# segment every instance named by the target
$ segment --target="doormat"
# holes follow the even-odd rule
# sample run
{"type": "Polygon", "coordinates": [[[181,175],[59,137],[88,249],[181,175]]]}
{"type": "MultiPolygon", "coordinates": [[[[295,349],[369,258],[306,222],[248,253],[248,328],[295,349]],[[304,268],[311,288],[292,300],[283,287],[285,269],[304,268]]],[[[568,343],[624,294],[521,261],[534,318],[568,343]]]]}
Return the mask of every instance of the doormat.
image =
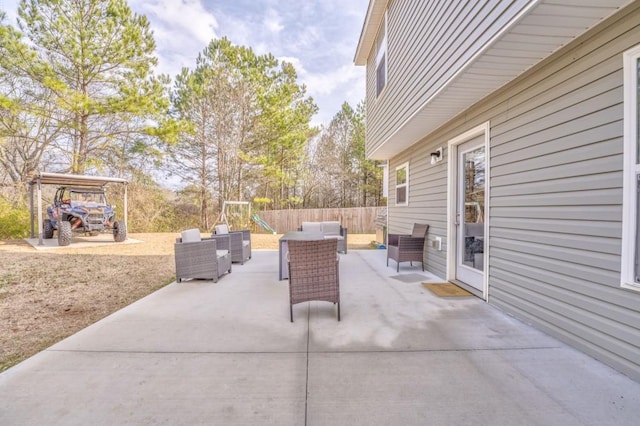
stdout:
{"type": "Polygon", "coordinates": [[[434,283],[422,282],[423,286],[430,290],[431,292],[440,297],[456,297],[473,296],[473,294],[452,283],[434,283]]]}

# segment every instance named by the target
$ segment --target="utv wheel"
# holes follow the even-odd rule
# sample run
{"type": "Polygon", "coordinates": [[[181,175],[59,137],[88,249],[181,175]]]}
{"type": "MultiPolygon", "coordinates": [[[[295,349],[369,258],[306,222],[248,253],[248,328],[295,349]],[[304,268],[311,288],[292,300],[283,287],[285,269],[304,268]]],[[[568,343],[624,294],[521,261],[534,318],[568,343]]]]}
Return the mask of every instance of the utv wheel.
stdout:
{"type": "Polygon", "coordinates": [[[125,223],[122,221],[116,221],[114,224],[113,231],[114,241],[117,242],[122,242],[126,240],[127,238],[127,231],[125,223]]]}
{"type": "Polygon", "coordinates": [[[44,220],[43,231],[43,238],[45,239],[49,239],[53,238],[54,230],[53,225],[50,219],[46,219],[44,220]]]}
{"type": "Polygon", "coordinates": [[[60,221],[58,227],[58,246],[66,246],[70,245],[72,238],[72,227],[70,222],[66,221],[60,221]]]}

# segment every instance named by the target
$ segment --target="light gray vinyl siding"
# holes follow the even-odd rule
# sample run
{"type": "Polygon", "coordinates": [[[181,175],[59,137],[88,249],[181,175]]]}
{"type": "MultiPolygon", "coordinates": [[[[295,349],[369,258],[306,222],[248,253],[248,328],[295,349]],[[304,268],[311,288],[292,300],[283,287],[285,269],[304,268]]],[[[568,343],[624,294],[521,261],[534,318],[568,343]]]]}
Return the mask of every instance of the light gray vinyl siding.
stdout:
{"type": "MultiPolygon", "coordinates": [[[[506,86],[464,112],[410,149],[390,161],[390,168],[409,160],[411,179],[409,207],[389,207],[390,232],[408,231],[415,220],[435,224],[430,233],[430,240],[435,235],[446,236],[446,160],[433,167],[428,161],[428,153],[439,146],[447,147],[447,141],[488,120],[491,128],[489,226],[489,302],[584,351],[636,379],[640,379],[640,293],[620,288],[620,265],[622,227],[623,107],[622,52],[640,43],[640,4],[636,2],[595,28],[506,86]]],[[[429,250],[425,258],[428,269],[444,278],[444,254],[429,250]]],[[[391,185],[390,200],[394,196],[391,185]]]]}
{"type": "Polygon", "coordinates": [[[426,223],[430,225],[427,237],[425,263],[425,268],[440,276],[444,276],[446,268],[446,234],[447,222],[446,218],[447,200],[447,181],[446,158],[432,167],[429,154],[438,147],[421,144],[394,159],[390,171],[389,200],[388,207],[393,213],[389,215],[389,229],[394,233],[411,233],[414,223],[426,223]],[[409,205],[395,207],[395,167],[409,161],[409,205]],[[431,242],[438,236],[443,237],[443,251],[436,251],[431,246],[431,242]]]}
{"type": "Polygon", "coordinates": [[[409,118],[433,95],[508,22],[528,4],[527,0],[506,1],[502,0],[478,1],[431,1],[391,0],[388,7],[387,40],[387,85],[379,97],[376,97],[375,70],[376,50],[370,53],[367,64],[367,152],[372,152],[391,135],[403,122],[409,118]]]}

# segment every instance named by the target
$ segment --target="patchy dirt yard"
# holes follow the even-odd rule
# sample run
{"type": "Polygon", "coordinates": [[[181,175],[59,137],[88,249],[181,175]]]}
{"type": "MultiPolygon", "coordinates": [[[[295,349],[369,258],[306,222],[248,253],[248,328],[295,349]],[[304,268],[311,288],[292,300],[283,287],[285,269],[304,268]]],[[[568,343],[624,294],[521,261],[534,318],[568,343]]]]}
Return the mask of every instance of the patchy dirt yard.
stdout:
{"type": "MultiPolygon", "coordinates": [[[[151,234],[129,234],[130,238],[143,241],[135,244],[116,244],[100,247],[74,248],[73,244],[67,248],[43,251],[38,251],[23,240],[12,240],[0,241],[0,372],[106,316],[168,284],[175,280],[175,268],[173,254],[173,246],[177,233],[151,234]]],[[[277,249],[280,235],[252,234],[252,249],[277,249]]],[[[349,249],[370,249],[374,235],[364,234],[360,235],[349,235],[349,249]]]]}

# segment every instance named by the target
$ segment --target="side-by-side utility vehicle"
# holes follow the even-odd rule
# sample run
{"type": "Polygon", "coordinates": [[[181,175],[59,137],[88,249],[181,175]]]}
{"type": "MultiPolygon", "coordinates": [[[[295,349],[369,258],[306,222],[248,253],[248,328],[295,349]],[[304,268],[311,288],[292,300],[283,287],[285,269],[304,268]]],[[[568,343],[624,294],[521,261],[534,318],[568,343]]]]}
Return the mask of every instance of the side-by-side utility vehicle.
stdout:
{"type": "Polygon", "coordinates": [[[73,234],[96,235],[100,233],[112,232],[115,242],[124,242],[127,238],[127,230],[124,221],[115,220],[115,207],[108,204],[104,188],[98,187],[59,187],[55,195],[53,205],[47,208],[47,217],[44,221],[43,230],[43,237],[50,240],[57,230],[58,246],[66,246],[70,244],[73,234]]]}

